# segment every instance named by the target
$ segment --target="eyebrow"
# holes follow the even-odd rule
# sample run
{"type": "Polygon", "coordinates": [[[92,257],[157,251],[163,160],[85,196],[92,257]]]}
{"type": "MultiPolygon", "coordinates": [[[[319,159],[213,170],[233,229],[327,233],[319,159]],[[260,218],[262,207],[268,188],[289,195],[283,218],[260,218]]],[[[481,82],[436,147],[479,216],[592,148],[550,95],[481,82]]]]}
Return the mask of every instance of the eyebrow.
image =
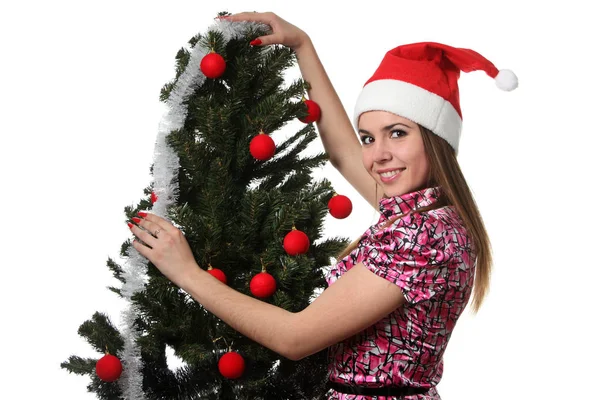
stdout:
{"type": "MultiPolygon", "coordinates": [[[[411,127],[405,124],[398,122],[390,125],[386,126],[381,129],[382,132],[391,130],[391,129],[397,125],[401,125],[409,129],[411,129],[411,127]]],[[[364,129],[359,129],[359,133],[371,134],[372,133],[364,129]]]]}

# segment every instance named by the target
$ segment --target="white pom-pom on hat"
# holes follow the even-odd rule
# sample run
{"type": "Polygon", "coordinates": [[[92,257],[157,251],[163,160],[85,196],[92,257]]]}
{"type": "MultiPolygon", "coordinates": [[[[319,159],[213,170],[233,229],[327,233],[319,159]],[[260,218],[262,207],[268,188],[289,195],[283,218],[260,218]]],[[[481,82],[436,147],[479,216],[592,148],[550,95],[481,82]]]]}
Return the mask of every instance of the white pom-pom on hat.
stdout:
{"type": "Polygon", "coordinates": [[[498,88],[505,91],[512,91],[518,87],[518,79],[514,72],[508,69],[500,69],[495,79],[495,81],[498,88]]]}

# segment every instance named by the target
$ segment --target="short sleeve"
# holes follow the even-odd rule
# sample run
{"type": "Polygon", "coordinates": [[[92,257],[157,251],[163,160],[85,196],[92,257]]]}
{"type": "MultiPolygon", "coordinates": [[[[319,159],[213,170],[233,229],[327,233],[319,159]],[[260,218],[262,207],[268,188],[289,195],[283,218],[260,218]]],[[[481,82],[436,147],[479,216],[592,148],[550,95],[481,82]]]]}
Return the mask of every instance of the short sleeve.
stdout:
{"type": "Polygon", "coordinates": [[[407,303],[415,304],[428,300],[448,287],[449,267],[452,259],[452,255],[445,241],[445,228],[437,218],[421,213],[403,217],[385,229],[378,229],[361,241],[359,255],[356,262],[362,262],[365,267],[377,275],[399,286],[402,290],[407,303]]]}

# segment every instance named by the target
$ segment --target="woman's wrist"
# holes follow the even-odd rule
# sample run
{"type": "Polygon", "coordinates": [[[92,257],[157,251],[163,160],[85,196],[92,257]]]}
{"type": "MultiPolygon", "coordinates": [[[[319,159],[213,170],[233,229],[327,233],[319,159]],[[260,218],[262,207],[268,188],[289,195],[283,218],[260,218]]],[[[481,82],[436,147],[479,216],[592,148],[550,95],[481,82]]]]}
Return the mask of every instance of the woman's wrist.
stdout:
{"type": "Polygon", "coordinates": [[[197,282],[202,281],[205,275],[208,275],[208,272],[199,267],[197,263],[195,263],[195,268],[190,268],[178,285],[182,289],[189,293],[189,289],[197,282]]]}
{"type": "Polygon", "coordinates": [[[309,36],[304,32],[302,32],[301,38],[295,46],[291,47],[294,52],[298,55],[298,54],[307,51],[305,50],[312,47],[312,42],[309,36]]]}

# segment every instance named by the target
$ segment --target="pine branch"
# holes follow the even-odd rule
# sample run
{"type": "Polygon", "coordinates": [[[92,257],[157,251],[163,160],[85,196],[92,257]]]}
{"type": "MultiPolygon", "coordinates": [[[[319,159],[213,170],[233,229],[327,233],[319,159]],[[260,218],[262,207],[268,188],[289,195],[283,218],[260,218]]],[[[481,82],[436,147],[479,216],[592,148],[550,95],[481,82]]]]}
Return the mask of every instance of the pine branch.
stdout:
{"type": "Polygon", "coordinates": [[[110,286],[106,288],[119,296],[121,298],[123,298],[123,296],[120,289],[110,286]]]}
{"type": "Polygon", "coordinates": [[[115,354],[122,349],[124,343],[120,336],[118,331],[114,325],[110,321],[107,315],[97,312],[93,314],[92,319],[84,322],[78,329],[78,334],[82,337],[99,352],[104,353],[107,349],[111,354],[115,354]]]}
{"type": "Polygon", "coordinates": [[[123,271],[122,267],[115,262],[109,257],[107,261],[107,265],[109,269],[113,272],[113,276],[117,279],[123,283],[125,283],[125,279],[122,277],[123,271]]]}
{"type": "Polygon", "coordinates": [[[60,363],[61,368],[66,369],[71,373],[74,373],[80,375],[93,374],[95,370],[95,366],[97,362],[97,359],[85,358],[86,359],[76,356],[70,356],[67,362],[60,363]]]}

